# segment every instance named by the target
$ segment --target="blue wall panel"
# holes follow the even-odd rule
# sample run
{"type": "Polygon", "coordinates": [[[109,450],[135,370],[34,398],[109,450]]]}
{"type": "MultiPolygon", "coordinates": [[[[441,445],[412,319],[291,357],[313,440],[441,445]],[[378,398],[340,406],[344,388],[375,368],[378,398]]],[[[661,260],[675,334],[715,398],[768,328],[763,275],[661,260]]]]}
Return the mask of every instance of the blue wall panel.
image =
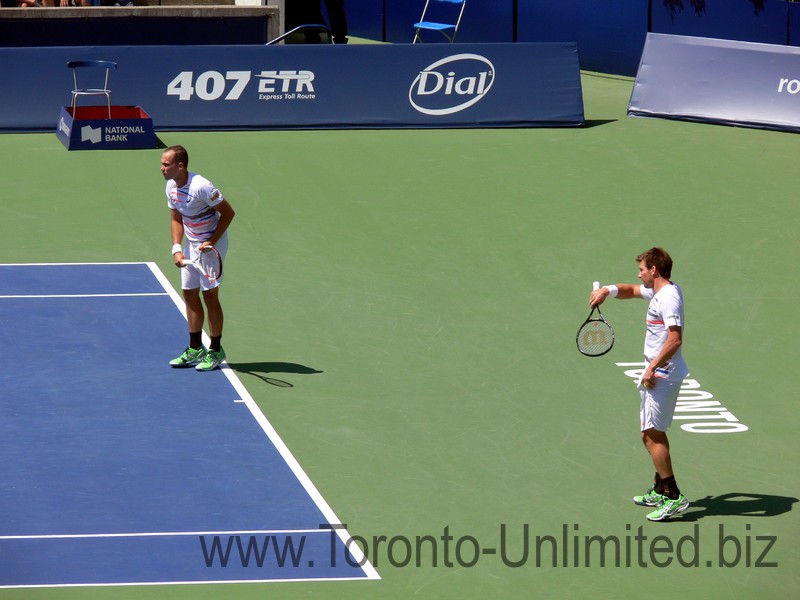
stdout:
{"type": "Polygon", "coordinates": [[[800,3],[796,3],[787,3],[788,11],[788,23],[789,21],[788,30],[789,30],[788,34],[789,38],[788,43],[793,46],[800,46],[800,3]]]}
{"type": "Polygon", "coordinates": [[[554,2],[543,0],[518,0],[518,31],[517,40],[521,42],[577,41],[582,69],[628,75],[634,75],[638,66],[647,31],[648,21],[648,7],[646,1],[624,2],[598,2],[594,0],[561,0],[554,2]]]}
{"type": "MultiPolygon", "coordinates": [[[[636,73],[647,33],[652,32],[778,44],[800,45],[800,6],[783,0],[617,0],[613,2],[596,0],[467,0],[467,8],[457,41],[474,43],[517,41],[521,42],[574,41],[578,43],[582,69],[627,75],[636,73]]],[[[410,42],[413,37],[412,25],[420,16],[425,0],[346,0],[352,34],[397,43],[410,42]],[[373,10],[376,2],[385,7],[385,39],[376,35],[377,27],[360,24],[362,10],[373,10]]]]}
{"type": "Polygon", "coordinates": [[[692,2],[677,0],[652,0],[652,9],[651,32],[660,33],[778,44],[787,44],[787,35],[788,3],[782,0],[696,0],[692,2]]]}
{"type": "MultiPolygon", "coordinates": [[[[374,40],[383,41],[384,32],[385,4],[384,0],[345,0],[345,9],[348,23],[349,35],[374,40]]],[[[324,9],[324,3],[322,5],[324,9]]]]}
{"type": "MultiPolygon", "coordinates": [[[[577,42],[582,69],[633,76],[637,72],[647,30],[659,33],[800,46],[800,4],[778,0],[468,0],[457,43],[540,42],[557,41],[577,42]]],[[[264,25],[236,21],[196,26],[175,29],[176,18],[146,20],[115,19],[113,23],[94,22],[70,23],[59,19],[32,27],[0,22],[0,46],[42,46],[46,45],[81,46],[156,44],[226,45],[263,43],[266,35],[264,25]],[[177,30],[185,32],[175,38],[177,30]]],[[[414,34],[413,25],[420,17],[425,0],[345,0],[350,35],[394,43],[411,43],[414,34]]]]}

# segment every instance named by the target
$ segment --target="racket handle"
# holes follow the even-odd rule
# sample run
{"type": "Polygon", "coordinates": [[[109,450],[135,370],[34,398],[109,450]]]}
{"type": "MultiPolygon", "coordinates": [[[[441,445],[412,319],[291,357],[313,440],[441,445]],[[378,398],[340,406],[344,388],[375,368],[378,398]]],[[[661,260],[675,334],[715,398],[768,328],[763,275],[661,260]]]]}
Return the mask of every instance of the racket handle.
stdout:
{"type": "Polygon", "coordinates": [[[600,285],[599,281],[594,281],[593,284],[593,290],[598,290],[600,286],[600,285]]]}
{"type": "Polygon", "coordinates": [[[188,266],[188,265],[192,264],[192,261],[184,258],[184,259],[181,260],[181,264],[184,266],[188,266]]]}

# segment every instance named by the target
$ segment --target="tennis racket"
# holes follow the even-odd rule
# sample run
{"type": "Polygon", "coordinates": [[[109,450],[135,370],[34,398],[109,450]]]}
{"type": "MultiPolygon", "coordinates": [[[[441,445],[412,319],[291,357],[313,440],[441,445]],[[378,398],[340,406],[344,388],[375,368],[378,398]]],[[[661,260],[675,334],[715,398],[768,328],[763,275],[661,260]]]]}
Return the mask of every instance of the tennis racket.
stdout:
{"type": "Polygon", "coordinates": [[[207,246],[193,259],[183,259],[181,263],[185,266],[192,266],[198,269],[203,276],[211,283],[215,283],[222,277],[223,269],[223,264],[221,254],[212,246],[207,246]]]}
{"type": "MultiPolygon", "coordinates": [[[[613,329],[603,316],[601,311],[599,305],[595,305],[586,320],[579,329],[576,336],[576,342],[579,352],[586,356],[594,357],[601,356],[609,352],[613,346],[615,337],[613,329]]],[[[599,289],[599,282],[593,282],[593,290],[599,289]]]]}

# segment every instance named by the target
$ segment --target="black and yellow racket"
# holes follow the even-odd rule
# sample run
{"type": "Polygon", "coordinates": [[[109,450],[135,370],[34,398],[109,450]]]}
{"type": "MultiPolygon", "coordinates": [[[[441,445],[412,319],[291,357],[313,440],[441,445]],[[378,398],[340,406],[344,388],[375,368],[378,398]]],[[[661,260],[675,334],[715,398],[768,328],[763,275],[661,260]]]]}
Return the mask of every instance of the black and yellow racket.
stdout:
{"type": "MultiPolygon", "coordinates": [[[[593,357],[601,356],[609,352],[613,348],[615,337],[613,329],[603,316],[598,304],[593,307],[588,317],[578,330],[576,337],[577,348],[583,355],[593,357]]],[[[593,290],[599,289],[599,282],[593,282],[593,290]]]]}

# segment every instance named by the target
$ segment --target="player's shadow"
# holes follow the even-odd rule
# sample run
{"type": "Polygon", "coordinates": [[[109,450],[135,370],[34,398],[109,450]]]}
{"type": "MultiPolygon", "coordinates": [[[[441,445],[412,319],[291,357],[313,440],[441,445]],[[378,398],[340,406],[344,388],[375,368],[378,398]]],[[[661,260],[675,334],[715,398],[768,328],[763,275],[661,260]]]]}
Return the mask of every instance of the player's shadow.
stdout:
{"type": "Polygon", "coordinates": [[[300,364],[281,362],[251,362],[249,363],[229,363],[229,366],[235,371],[252,375],[272,385],[289,388],[294,386],[289,382],[268,376],[274,373],[300,374],[305,375],[322,373],[323,372],[300,364]]]}
{"type": "Polygon", "coordinates": [[[680,516],[682,521],[694,521],[711,516],[773,517],[791,511],[794,503],[798,502],[797,498],[761,494],[741,493],[734,492],[716,496],[707,496],[701,499],[692,501],[689,509],[680,516]]]}

